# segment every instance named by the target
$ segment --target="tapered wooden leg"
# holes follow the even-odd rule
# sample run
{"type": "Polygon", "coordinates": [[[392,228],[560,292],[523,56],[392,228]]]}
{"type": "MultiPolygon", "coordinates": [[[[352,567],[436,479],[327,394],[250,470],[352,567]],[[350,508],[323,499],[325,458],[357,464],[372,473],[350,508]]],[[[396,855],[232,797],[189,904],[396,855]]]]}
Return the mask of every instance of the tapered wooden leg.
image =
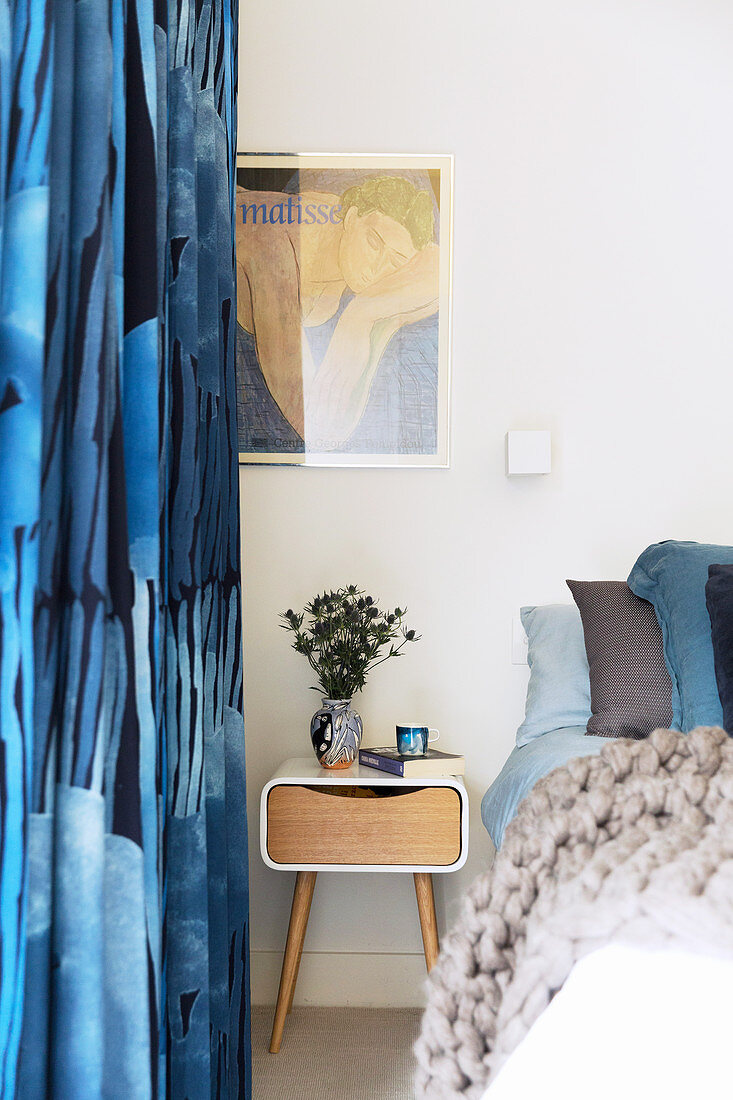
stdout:
{"type": "Polygon", "coordinates": [[[432,877],[430,873],[415,872],[414,877],[415,886],[426,964],[429,973],[437,960],[439,952],[439,942],[434,900],[432,877]]]}
{"type": "Polygon", "coordinates": [[[291,988],[287,1010],[287,1014],[291,1014],[293,1003],[295,990],[297,982],[303,951],[303,946],[301,942],[300,950],[299,951],[295,969],[295,973],[291,988]]]}
{"type": "Polygon", "coordinates": [[[270,1044],[270,1053],[278,1053],[280,1048],[285,1019],[292,1000],[316,880],[317,872],[298,871],[296,879],[286,945],[270,1044]]]}

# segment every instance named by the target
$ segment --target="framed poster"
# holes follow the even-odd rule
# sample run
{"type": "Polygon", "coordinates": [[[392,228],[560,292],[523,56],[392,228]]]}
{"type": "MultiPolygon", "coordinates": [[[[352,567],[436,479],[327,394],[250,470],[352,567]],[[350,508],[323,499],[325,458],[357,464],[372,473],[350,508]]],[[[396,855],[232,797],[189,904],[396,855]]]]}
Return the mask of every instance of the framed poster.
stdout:
{"type": "Polygon", "coordinates": [[[452,156],[406,155],[282,155],[244,154],[237,155],[236,202],[237,317],[237,399],[240,463],[330,466],[448,466],[449,400],[452,156]]]}

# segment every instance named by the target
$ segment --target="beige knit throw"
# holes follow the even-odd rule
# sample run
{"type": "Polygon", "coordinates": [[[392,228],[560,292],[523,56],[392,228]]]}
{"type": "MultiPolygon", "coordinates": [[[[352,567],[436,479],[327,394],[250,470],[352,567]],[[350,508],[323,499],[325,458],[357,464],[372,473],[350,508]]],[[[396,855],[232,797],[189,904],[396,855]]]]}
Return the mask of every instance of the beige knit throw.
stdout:
{"type": "Polygon", "coordinates": [[[733,741],[721,729],[701,727],[686,735],[657,729],[646,740],[611,740],[598,757],[576,758],[538,782],[522,803],[491,869],[472,883],[459,924],[447,939],[429,981],[429,998],[418,1043],[417,1097],[421,1100],[478,1097],[566,979],[576,959],[611,941],[681,948],[733,958],[733,741]]]}

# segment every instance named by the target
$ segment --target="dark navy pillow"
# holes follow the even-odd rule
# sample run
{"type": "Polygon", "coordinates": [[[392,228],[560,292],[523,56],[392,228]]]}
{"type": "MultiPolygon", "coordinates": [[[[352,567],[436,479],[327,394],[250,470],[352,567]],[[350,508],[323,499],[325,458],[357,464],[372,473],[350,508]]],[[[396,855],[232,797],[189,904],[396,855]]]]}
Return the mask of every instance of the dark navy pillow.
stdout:
{"type": "Polygon", "coordinates": [[[723,726],[733,736],[733,565],[710,565],[708,570],[709,578],[706,585],[706,600],[711,623],[716,678],[723,711],[723,726]]]}

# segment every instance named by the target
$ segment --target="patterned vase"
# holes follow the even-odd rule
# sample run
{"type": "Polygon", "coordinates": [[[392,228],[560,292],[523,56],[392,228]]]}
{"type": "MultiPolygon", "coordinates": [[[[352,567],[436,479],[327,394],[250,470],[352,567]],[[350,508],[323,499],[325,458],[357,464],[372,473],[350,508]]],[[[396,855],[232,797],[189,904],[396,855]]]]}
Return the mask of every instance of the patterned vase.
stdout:
{"type": "Polygon", "coordinates": [[[341,700],[323,699],[321,708],[313,715],[310,728],[312,743],[321,766],[330,769],[341,769],[350,767],[356,758],[360,744],[363,730],[362,718],[351,708],[351,699],[341,700]]]}

